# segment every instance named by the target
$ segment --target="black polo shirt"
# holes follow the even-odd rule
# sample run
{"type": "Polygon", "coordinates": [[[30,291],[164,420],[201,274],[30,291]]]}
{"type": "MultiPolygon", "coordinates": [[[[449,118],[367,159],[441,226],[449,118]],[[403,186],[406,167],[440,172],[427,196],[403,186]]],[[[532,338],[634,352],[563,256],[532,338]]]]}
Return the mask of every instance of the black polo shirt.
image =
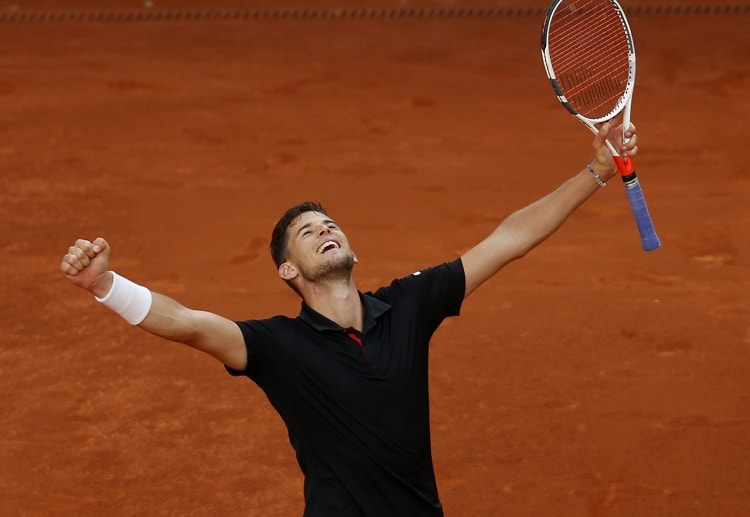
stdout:
{"type": "Polygon", "coordinates": [[[248,365],[243,373],[227,368],[231,375],[245,375],[257,383],[286,423],[291,443],[304,476],[305,517],[355,516],[442,516],[443,512],[438,496],[431,455],[428,386],[428,347],[430,339],[444,318],[458,315],[465,292],[465,278],[461,260],[455,260],[394,281],[387,287],[360,295],[364,310],[364,326],[361,335],[350,329],[345,329],[303,304],[298,318],[278,316],[267,319],[238,322],[247,345],[248,365]]]}

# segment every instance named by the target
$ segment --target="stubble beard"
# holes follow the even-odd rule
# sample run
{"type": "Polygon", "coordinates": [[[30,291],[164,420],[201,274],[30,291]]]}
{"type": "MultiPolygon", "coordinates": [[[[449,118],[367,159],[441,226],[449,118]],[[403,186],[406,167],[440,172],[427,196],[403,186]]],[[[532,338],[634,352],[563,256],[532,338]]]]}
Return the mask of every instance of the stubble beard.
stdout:
{"type": "Polygon", "coordinates": [[[299,268],[300,275],[308,282],[314,283],[324,280],[328,281],[345,280],[351,279],[351,274],[355,261],[354,257],[351,253],[335,261],[328,261],[310,268],[304,267],[299,268]]]}

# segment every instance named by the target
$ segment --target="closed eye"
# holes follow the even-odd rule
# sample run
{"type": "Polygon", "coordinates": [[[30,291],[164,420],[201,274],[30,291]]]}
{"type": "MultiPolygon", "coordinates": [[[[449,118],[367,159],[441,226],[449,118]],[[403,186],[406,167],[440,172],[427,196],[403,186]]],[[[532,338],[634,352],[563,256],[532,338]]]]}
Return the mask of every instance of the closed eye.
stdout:
{"type": "MultiPolygon", "coordinates": [[[[312,235],[312,223],[307,223],[298,229],[297,234],[299,236],[307,236],[312,235]]],[[[332,229],[339,230],[338,226],[331,220],[327,220],[323,222],[328,229],[332,229]]]]}

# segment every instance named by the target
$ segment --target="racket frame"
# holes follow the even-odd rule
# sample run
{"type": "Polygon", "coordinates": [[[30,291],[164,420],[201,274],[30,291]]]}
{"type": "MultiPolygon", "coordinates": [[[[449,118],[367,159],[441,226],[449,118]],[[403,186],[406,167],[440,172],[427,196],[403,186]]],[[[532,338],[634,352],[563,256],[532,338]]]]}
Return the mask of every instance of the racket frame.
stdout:
{"type": "MultiPolygon", "coordinates": [[[[554,0],[547,11],[542,34],[542,55],[545,71],[559,101],[567,110],[594,133],[598,133],[597,125],[611,120],[622,114],[623,141],[625,131],[630,125],[630,119],[632,107],[632,98],[635,86],[636,66],[635,48],[631,30],[623,9],[617,0],[607,0],[617,12],[627,38],[628,52],[628,76],[624,92],[610,112],[598,118],[589,118],[576,110],[566,97],[557,79],[551,60],[549,49],[549,35],[551,22],[557,10],[565,0],[554,0]]],[[[608,139],[606,144],[613,156],[620,156],[618,152],[608,139]]]]}
{"type": "MultiPolygon", "coordinates": [[[[616,11],[627,39],[628,55],[628,76],[623,93],[611,111],[598,118],[590,118],[577,111],[568,100],[557,79],[549,50],[549,39],[550,27],[555,14],[564,0],[554,0],[548,9],[544,22],[541,41],[543,62],[546,74],[560,103],[593,133],[597,134],[599,129],[597,125],[611,120],[622,115],[622,139],[626,142],[625,132],[631,124],[632,99],[635,85],[636,67],[635,47],[629,23],[623,9],[617,0],[607,0],[616,11]]],[[[662,246],[655,232],[635,170],[634,161],[629,157],[623,158],[608,138],[605,143],[614,159],[624,184],[641,238],[642,247],[647,252],[662,246]]]]}

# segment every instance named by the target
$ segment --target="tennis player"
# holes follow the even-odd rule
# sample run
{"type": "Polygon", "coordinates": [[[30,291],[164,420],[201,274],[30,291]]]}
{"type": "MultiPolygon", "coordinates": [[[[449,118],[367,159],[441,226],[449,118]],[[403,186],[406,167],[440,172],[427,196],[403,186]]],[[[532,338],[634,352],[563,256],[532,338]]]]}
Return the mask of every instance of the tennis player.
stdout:
{"type": "Polygon", "coordinates": [[[303,298],[298,317],[278,316],[261,320],[233,321],[209,312],[189,309],[173,299],[143,287],[109,269],[110,245],[102,238],[77,240],[62,258],[61,271],[74,285],[92,293],[97,300],[122,316],[126,321],[158,336],[195,347],[220,361],[231,375],[249,377],[264,392],[285,423],[304,478],[305,517],[360,516],[442,516],[443,510],[438,494],[431,453],[428,389],[428,350],[430,338],[444,319],[459,314],[463,299],[510,262],[522,257],[554,232],[572,212],[618,172],[604,141],[610,137],[624,157],[637,154],[635,130],[631,125],[623,144],[620,131],[605,123],[593,140],[594,156],[589,165],[545,197],[505,218],[491,234],[458,258],[395,280],[374,292],[360,293],[351,274],[357,259],[344,232],[320,204],[307,202],[287,210],[272,232],[271,251],[279,276],[303,298]]]}

